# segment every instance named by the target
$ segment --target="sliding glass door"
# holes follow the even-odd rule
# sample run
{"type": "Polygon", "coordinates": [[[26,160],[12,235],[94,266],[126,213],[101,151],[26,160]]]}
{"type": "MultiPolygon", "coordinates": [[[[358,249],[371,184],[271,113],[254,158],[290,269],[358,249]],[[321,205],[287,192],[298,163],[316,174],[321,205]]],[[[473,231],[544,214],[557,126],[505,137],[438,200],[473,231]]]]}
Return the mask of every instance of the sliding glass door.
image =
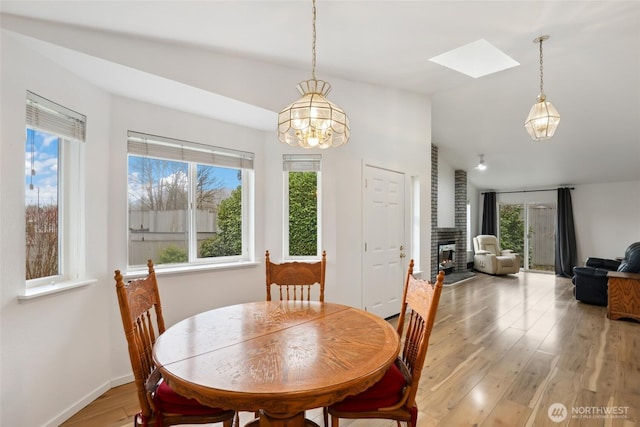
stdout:
{"type": "Polygon", "coordinates": [[[526,236],[527,240],[528,256],[527,255],[528,264],[525,268],[531,270],[555,272],[555,235],[556,213],[556,202],[550,203],[531,203],[527,205],[527,228],[528,232],[526,236]]]}
{"type": "Polygon", "coordinates": [[[555,202],[536,203],[530,202],[528,203],[516,204],[500,203],[498,211],[499,221],[499,237],[501,249],[510,249],[521,254],[521,268],[534,271],[554,271],[555,255],[555,231],[556,209],[555,202]]]}

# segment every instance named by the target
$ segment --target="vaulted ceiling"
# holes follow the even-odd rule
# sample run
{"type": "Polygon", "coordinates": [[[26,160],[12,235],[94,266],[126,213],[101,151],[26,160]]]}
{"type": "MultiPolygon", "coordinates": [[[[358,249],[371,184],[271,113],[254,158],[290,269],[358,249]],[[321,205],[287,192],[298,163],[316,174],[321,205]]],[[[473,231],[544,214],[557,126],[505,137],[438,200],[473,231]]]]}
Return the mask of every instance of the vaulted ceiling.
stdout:
{"type": "MultiPolygon", "coordinates": [[[[640,1],[487,1],[317,0],[317,76],[331,81],[331,77],[380,85],[429,96],[432,100],[432,140],[445,160],[454,168],[467,170],[470,182],[480,189],[527,189],[561,185],[629,181],[640,181],[640,1]],[[483,38],[520,63],[517,67],[475,79],[428,61],[432,57],[483,38]],[[543,33],[552,36],[544,45],[544,91],[562,115],[556,136],[545,142],[533,142],[523,128],[524,120],[539,91],[539,52],[532,40],[543,33]],[[484,172],[473,169],[483,153],[488,167],[484,172]]],[[[17,16],[106,31],[112,34],[148,38],[169,43],[177,43],[302,70],[310,70],[311,22],[311,1],[179,1],[3,1],[0,6],[4,22],[17,16]]],[[[98,83],[113,92],[131,70],[112,63],[113,72],[103,73],[98,83]]],[[[87,54],[58,55],[59,61],[87,61],[87,54]]],[[[188,99],[190,90],[179,82],[165,82],[188,99]]],[[[264,115],[256,114],[256,128],[268,126],[264,115]]],[[[91,81],[91,67],[79,67],[91,81]]],[[[39,35],[40,41],[47,42],[46,34],[39,35]]]]}

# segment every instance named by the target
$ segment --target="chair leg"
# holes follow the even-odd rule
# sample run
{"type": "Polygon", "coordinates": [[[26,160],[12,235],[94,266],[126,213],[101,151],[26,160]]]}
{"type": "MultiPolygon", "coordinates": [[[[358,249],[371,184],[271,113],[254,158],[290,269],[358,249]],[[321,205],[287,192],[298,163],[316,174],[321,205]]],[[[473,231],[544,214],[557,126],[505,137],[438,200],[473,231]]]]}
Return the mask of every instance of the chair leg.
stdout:
{"type": "Polygon", "coordinates": [[[332,415],[331,418],[331,427],[339,427],[339,418],[334,415],[332,415]]]}
{"type": "Polygon", "coordinates": [[[328,420],[328,409],[327,407],[323,407],[323,426],[325,427],[329,427],[328,420]]]}

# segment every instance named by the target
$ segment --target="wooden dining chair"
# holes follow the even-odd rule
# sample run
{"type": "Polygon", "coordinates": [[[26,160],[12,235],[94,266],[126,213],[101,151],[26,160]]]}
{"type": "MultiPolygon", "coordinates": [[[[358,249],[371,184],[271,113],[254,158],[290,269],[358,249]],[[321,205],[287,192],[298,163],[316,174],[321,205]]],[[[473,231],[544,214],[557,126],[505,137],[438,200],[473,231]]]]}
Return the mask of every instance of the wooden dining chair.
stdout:
{"type": "Polygon", "coordinates": [[[201,424],[222,422],[225,427],[231,427],[236,412],[205,406],[194,399],[188,399],[174,392],[162,378],[154,363],[152,356],[152,349],[157,337],[165,331],[162,309],[153,262],[148,260],[148,273],[146,277],[125,283],[119,269],[115,271],[116,288],[123,326],[128,345],[128,349],[141,410],[134,418],[134,426],[154,425],[160,427],[182,424],[201,424]]]}
{"type": "MultiPolygon", "coordinates": [[[[271,290],[272,286],[277,286],[280,300],[303,300],[310,301],[313,287],[317,285],[318,289],[318,301],[324,302],[325,273],[326,269],[326,251],[322,252],[321,262],[300,262],[296,261],[277,263],[271,262],[268,249],[265,253],[266,283],[266,301],[272,301],[271,290]]],[[[325,411],[324,416],[324,427],[328,426],[328,419],[325,411]]],[[[259,412],[254,413],[256,420],[259,416],[259,412]]],[[[310,426],[315,424],[307,421],[310,426]]]]}
{"type": "Polygon", "coordinates": [[[402,344],[401,353],[396,361],[385,374],[382,379],[360,394],[349,397],[328,407],[328,412],[331,416],[331,427],[339,427],[339,419],[370,419],[374,418],[396,420],[399,427],[401,421],[406,422],[409,427],[416,427],[418,410],[415,399],[427,351],[430,334],[433,326],[444,280],[444,272],[440,271],[435,284],[413,277],[414,263],[411,259],[407,273],[397,330],[402,344]]]}
{"type": "Polygon", "coordinates": [[[268,249],[265,254],[266,278],[266,300],[271,302],[271,289],[274,285],[278,287],[280,300],[311,300],[312,288],[318,284],[318,301],[324,302],[325,275],[326,267],[326,251],[323,251],[321,261],[315,262],[301,262],[295,261],[291,262],[275,263],[271,262],[268,249]]]}
{"type": "MultiPolygon", "coordinates": [[[[300,262],[296,261],[277,263],[271,262],[269,250],[266,250],[265,255],[266,281],[266,300],[271,302],[272,298],[271,292],[272,286],[278,287],[279,300],[304,300],[311,301],[312,288],[317,285],[318,289],[318,301],[324,302],[325,273],[326,269],[326,251],[323,251],[321,261],[317,262],[300,262]]],[[[324,427],[327,427],[328,419],[325,411],[324,427]]],[[[259,411],[254,414],[256,421],[259,416],[259,411]]]]}

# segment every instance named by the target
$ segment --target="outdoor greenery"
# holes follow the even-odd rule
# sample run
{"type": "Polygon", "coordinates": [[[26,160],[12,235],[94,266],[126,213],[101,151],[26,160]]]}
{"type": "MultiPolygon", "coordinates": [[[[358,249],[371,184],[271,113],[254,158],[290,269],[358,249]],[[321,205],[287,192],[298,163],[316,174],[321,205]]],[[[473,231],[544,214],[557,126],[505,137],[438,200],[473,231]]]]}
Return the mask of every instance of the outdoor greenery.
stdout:
{"type": "Polygon", "coordinates": [[[218,234],[204,241],[200,247],[200,257],[216,257],[237,255],[241,254],[242,240],[242,231],[241,216],[242,212],[241,205],[241,185],[234,189],[228,198],[222,200],[218,206],[218,234]]]}
{"type": "Polygon", "coordinates": [[[160,254],[158,264],[182,263],[188,261],[188,256],[186,250],[173,245],[165,248],[163,250],[160,254]]]}
{"type": "MultiPolygon", "coordinates": [[[[182,161],[129,156],[129,202],[130,212],[142,218],[145,223],[140,225],[141,230],[150,220],[145,213],[169,212],[168,216],[155,215],[154,229],[148,232],[181,233],[187,226],[186,222],[173,221],[169,222],[161,219],[170,217],[172,211],[176,213],[176,218],[187,218],[180,212],[186,212],[189,205],[189,192],[188,163],[182,161]]],[[[226,199],[228,192],[223,183],[216,175],[216,166],[198,164],[196,169],[195,194],[195,207],[198,211],[216,215],[221,233],[202,243],[205,251],[199,256],[215,256],[236,255],[240,253],[241,247],[240,222],[240,189],[231,192],[231,201],[226,199]],[[237,229],[233,223],[237,222],[237,229]]],[[[161,248],[156,264],[188,262],[189,256],[186,248],[180,245],[171,244],[161,248]]]]}
{"type": "Polygon", "coordinates": [[[318,226],[317,217],[317,174],[314,172],[289,172],[289,255],[294,256],[313,256],[317,255],[317,230],[318,226]]]}
{"type": "MultiPolygon", "coordinates": [[[[184,210],[188,202],[186,169],[184,163],[180,162],[131,156],[129,167],[129,186],[130,208],[149,211],[184,210]],[[158,175],[166,178],[157,179],[158,175]]],[[[217,234],[201,242],[199,257],[219,257],[240,255],[242,250],[242,189],[240,185],[224,199],[224,190],[210,167],[199,167],[197,171],[196,202],[198,209],[209,209],[217,213],[217,234]]],[[[317,172],[289,172],[289,254],[293,256],[314,256],[318,253],[317,243],[318,225],[317,172]]],[[[26,210],[27,260],[27,279],[47,276],[57,273],[57,206],[39,208],[28,206],[26,210]]],[[[183,263],[188,261],[187,249],[174,245],[169,245],[161,250],[156,264],[183,263]]]]}
{"type": "MultiPolygon", "coordinates": [[[[317,174],[313,172],[289,172],[289,229],[290,255],[297,256],[315,256],[317,252],[317,174]]],[[[218,206],[218,214],[217,218],[218,234],[202,242],[200,246],[200,257],[216,257],[237,255],[241,253],[242,234],[241,221],[241,187],[239,186],[226,199],[222,200],[218,206]]]]}
{"type": "Polygon", "coordinates": [[[500,226],[500,244],[501,248],[507,248],[521,254],[521,263],[523,262],[524,248],[524,229],[525,225],[524,218],[523,205],[515,204],[500,204],[500,226]]]}

